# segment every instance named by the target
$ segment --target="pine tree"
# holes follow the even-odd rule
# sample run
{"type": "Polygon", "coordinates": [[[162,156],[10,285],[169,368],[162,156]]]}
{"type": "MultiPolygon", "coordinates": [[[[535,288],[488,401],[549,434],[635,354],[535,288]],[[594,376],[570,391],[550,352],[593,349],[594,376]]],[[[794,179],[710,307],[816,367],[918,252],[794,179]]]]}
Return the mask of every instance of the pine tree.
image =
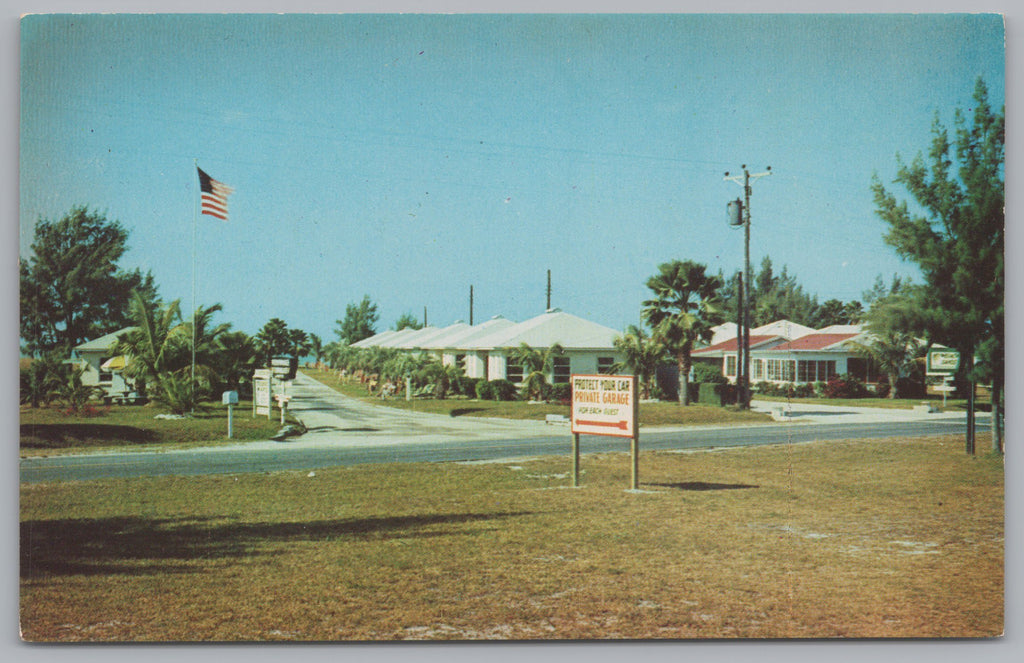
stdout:
{"type": "Polygon", "coordinates": [[[919,154],[910,164],[900,163],[895,181],[906,189],[925,214],[918,214],[885,189],[876,174],[872,185],[877,213],[890,227],[885,239],[904,258],[918,264],[924,276],[930,305],[935,311],[927,330],[935,340],[960,351],[962,376],[970,380],[966,452],[974,454],[973,380],[992,379],[993,445],[1002,452],[1002,400],[1004,365],[1004,204],[1005,108],[997,114],[990,108],[986,84],[979,78],[974,91],[975,108],[970,125],[957,109],[955,142],[951,143],[947,129],[935,118],[932,128],[932,139],[927,161],[919,154]],[[984,361],[976,370],[973,360],[980,349],[984,349],[984,361]]]}

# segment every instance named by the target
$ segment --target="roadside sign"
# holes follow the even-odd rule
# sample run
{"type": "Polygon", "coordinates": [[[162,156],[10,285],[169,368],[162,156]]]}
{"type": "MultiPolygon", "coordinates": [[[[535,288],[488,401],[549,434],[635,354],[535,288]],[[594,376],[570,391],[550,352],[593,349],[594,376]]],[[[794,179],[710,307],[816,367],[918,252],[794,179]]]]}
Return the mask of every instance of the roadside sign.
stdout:
{"type": "Polygon", "coordinates": [[[931,349],[928,353],[926,363],[926,374],[930,376],[954,375],[959,367],[960,359],[959,351],[947,349],[931,349]]]}
{"type": "Polygon", "coordinates": [[[271,411],[270,405],[271,395],[271,371],[267,369],[258,369],[254,372],[253,379],[253,416],[265,415],[269,418],[271,411]]]}
{"type": "Polygon", "coordinates": [[[635,376],[595,375],[572,375],[571,380],[572,392],[571,431],[575,434],[600,435],[633,438],[636,432],[636,408],[637,404],[636,381],[635,376]]]}
{"type": "Polygon", "coordinates": [[[571,376],[572,395],[571,426],[573,437],[573,487],[579,487],[580,465],[580,434],[630,438],[631,474],[631,490],[637,490],[639,485],[639,473],[638,393],[636,376],[626,375],[575,375],[571,376]]]}

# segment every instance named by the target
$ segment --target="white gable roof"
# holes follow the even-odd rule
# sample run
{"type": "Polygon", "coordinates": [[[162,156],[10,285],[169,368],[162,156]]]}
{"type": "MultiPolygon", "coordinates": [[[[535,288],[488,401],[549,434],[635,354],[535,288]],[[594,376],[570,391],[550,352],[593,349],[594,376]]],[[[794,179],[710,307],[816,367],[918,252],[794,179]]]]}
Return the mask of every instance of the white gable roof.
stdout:
{"type": "Polygon", "coordinates": [[[477,339],[515,325],[515,322],[498,315],[483,323],[458,329],[436,338],[421,346],[425,349],[460,349],[470,346],[477,339]]]}
{"type": "Polygon", "coordinates": [[[408,349],[423,348],[434,340],[469,327],[466,323],[459,321],[451,325],[443,328],[427,327],[422,329],[417,333],[406,337],[400,340],[397,344],[393,343],[388,346],[404,349],[408,349]]]}
{"type": "Polygon", "coordinates": [[[738,325],[734,322],[726,322],[712,328],[713,335],[708,345],[714,345],[736,337],[738,332],[738,325]]]}
{"type": "Polygon", "coordinates": [[[401,347],[405,347],[408,342],[418,336],[433,334],[438,328],[428,326],[420,329],[405,328],[395,333],[395,334],[375,345],[379,347],[397,348],[401,347]]]}
{"type": "Polygon", "coordinates": [[[85,352],[106,352],[110,351],[120,335],[135,329],[134,327],[128,327],[118,331],[84,342],[73,349],[78,353],[85,352]]]}
{"type": "Polygon", "coordinates": [[[858,324],[852,325],[834,325],[818,330],[818,333],[839,334],[861,334],[864,330],[863,326],[858,324]]]}
{"type": "MultiPolygon", "coordinates": [[[[751,330],[749,334],[754,335],[781,336],[789,341],[816,332],[817,330],[786,320],[780,320],[751,330]]],[[[735,331],[732,336],[735,337],[735,331]]]]}
{"type": "Polygon", "coordinates": [[[351,344],[349,346],[357,348],[377,346],[384,341],[398,333],[396,330],[387,330],[374,335],[351,344]]]}
{"type": "Polygon", "coordinates": [[[594,348],[599,349],[612,349],[614,345],[614,338],[620,334],[618,331],[583,319],[556,309],[552,309],[539,316],[483,336],[466,345],[465,349],[487,350],[497,348],[519,347],[523,343],[535,348],[546,348],[558,342],[566,349],[594,348]]]}

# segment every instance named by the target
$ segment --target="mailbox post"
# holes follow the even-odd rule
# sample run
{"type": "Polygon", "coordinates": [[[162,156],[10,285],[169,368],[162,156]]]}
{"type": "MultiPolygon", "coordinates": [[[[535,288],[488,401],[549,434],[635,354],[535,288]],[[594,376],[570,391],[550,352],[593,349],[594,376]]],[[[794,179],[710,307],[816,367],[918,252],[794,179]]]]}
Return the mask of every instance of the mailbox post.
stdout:
{"type": "Polygon", "coordinates": [[[285,394],[275,394],[274,397],[277,401],[281,412],[281,417],[280,422],[283,426],[285,424],[287,408],[291,397],[285,394]]]}
{"type": "Polygon", "coordinates": [[[225,391],[222,395],[222,403],[228,406],[228,432],[227,436],[230,440],[233,436],[233,408],[238,402],[238,393],[235,391],[225,391]]]}

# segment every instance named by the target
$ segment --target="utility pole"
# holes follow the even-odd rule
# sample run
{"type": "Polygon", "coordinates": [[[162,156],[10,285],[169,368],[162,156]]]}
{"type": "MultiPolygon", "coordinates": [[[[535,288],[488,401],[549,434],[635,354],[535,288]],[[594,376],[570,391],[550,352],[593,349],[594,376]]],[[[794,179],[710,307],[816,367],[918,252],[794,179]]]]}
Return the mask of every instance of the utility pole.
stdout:
{"type": "MultiPolygon", "coordinates": [[[[724,179],[741,185],[744,189],[744,198],[742,206],[740,223],[744,226],[744,269],[741,280],[742,290],[740,305],[742,312],[740,316],[741,326],[738,330],[738,367],[742,365],[742,375],[738,370],[737,381],[739,406],[743,409],[750,409],[750,359],[749,350],[750,312],[749,308],[751,287],[750,252],[750,198],[752,191],[750,184],[751,180],[771,175],[771,166],[767,167],[765,172],[751,174],[744,163],[742,176],[736,175],[731,176],[726,170],[724,179]]],[[[733,203],[730,203],[730,213],[732,209],[733,203]]]]}
{"type": "Polygon", "coordinates": [[[547,271],[547,290],[546,288],[547,296],[547,301],[546,310],[551,310],[551,271],[549,268],[547,271]]]}

